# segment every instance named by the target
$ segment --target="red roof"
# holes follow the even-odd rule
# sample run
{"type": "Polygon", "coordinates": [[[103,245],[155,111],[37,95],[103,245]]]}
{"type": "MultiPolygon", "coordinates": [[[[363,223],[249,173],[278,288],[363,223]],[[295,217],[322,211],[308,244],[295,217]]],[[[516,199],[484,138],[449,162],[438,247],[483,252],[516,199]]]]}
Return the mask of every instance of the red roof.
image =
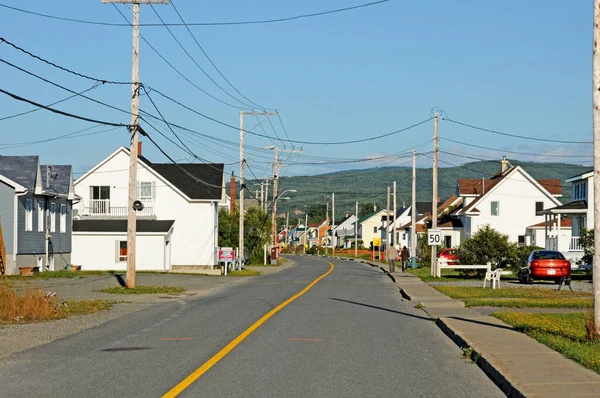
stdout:
{"type": "MultiPolygon", "coordinates": [[[[561,221],[561,227],[570,228],[572,227],[572,219],[573,218],[569,217],[562,220],[561,221]]],[[[545,226],[545,222],[540,222],[540,223],[529,226],[528,228],[544,228],[545,226]]],[[[553,224],[554,223],[550,220],[548,220],[548,225],[550,228],[553,224]]]]}
{"type": "Polygon", "coordinates": [[[553,195],[562,195],[562,187],[559,179],[541,179],[536,181],[541,185],[549,192],[553,195]]]}

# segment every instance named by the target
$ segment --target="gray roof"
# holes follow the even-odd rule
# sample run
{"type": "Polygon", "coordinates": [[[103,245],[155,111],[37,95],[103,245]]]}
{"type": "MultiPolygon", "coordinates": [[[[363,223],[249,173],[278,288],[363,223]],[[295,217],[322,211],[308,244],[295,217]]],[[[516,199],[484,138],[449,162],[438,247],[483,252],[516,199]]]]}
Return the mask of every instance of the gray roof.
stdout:
{"type": "Polygon", "coordinates": [[[30,190],[35,189],[35,183],[39,162],[39,156],[0,156],[0,174],[30,190]]]}
{"type": "Polygon", "coordinates": [[[50,187],[46,186],[46,176],[48,165],[41,165],[41,174],[42,186],[44,191],[67,195],[69,192],[69,188],[71,177],[72,166],[68,165],[52,165],[53,173],[51,174],[51,178],[50,187]]]}
{"type": "MultiPolygon", "coordinates": [[[[117,219],[113,220],[73,220],[73,232],[118,232],[123,233],[127,231],[127,219],[122,220],[117,219]]],[[[137,232],[141,233],[156,232],[168,232],[171,228],[175,221],[173,220],[141,220],[137,219],[136,224],[137,232]]]]}
{"type": "MultiPolygon", "coordinates": [[[[416,206],[418,215],[422,215],[424,214],[431,213],[432,211],[432,202],[416,202],[416,206]]],[[[412,207],[408,215],[412,217],[412,207]]]]}

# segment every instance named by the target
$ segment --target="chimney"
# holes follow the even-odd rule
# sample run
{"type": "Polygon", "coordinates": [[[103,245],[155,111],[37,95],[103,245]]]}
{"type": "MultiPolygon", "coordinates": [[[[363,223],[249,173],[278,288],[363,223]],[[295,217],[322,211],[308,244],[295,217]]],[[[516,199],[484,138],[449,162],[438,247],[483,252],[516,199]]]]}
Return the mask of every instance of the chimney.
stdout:
{"type": "Polygon", "coordinates": [[[232,173],[230,181],[230,214],[233,214],[235,211],[236,190],[236,180],[233,170],[232,173]]]}
{"type": "Polygon", "coordinates": [[[142,142],[140,141],[138,141],[138,156],[142,156],[142,142]]]}
{"type": "Polygon", "coordinates": [[[504,155],[501,161],[501,174],[502,174],[507,170],[509,162],[508,161],[504,155]]]}
{"type": "Polygon", "coordinates": [[[374,213],[375,212],[377,211],[377,206],[378,205],[374,204],[373,209],[374,213]]]}
{"type": "Polygon", "coordinates": [[[346,219],[347,218],[349,217],[349,213],[347,211],[345,214],[346,219]]]}

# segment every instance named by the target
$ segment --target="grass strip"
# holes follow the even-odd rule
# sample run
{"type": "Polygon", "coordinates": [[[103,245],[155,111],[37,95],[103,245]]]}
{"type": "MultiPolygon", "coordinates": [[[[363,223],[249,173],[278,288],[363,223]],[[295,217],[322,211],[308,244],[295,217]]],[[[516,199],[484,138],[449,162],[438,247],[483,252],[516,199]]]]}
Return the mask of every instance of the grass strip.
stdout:
{"type": "Polygon", "coordinates": [[[492,315],[558,352],[590,369],[600,373],[600,340],[590,341],[587,337],[585,322],[585,313],[539,314],[508,312],[497,312],[492,315]]]}
{"type": "Polygon", "coordinates": [[[105,288],[100,290],[100,292],[108,293],[113,294],[160,294],[177,293],[181,293],[185,290],[181,287],[169,286],[136,286],[135,288],[131,289],[124,287],[116,286],[118,287],[105,288]]]}
{"type": "Polygon", "coordinates": [[[238,271],[230,271],[228,272],[228,276],[260,276],[262,272],[253,269],[245,268],[244,270],[238,271]]]}
{"type": "Polygon", "coordinates": [[[505,307],[520,308],[538,307],[555,308],[591,308],[593,305],[593,297],[590,293],[582,292],[559,291],[555,289],[541,288],[516,288],[484,289],[479,287],[434,285],[433,287],[440,292],[452,298],[462,300],[467,307],[480,306],[505,307]]]}

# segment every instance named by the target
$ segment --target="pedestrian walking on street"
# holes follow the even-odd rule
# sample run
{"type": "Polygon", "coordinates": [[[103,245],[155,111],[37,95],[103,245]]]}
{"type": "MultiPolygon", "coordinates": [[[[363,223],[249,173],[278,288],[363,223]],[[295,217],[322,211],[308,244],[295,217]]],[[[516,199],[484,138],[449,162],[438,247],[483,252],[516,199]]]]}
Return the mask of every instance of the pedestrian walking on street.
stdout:
{"type": "Polygon", "coordinates": [[[400,255],[402,262],[402,271],[405,272],[406,272],[408,264],[408,261],[410,257],[410,254],[406,246],[405,245],[401,251],[400,255]]]}
{"type": "Polygon", "coordinates": [[[398,253],[396,249],[393,245],[391,245],[387,247],[386,251],[386,255],[388,259],[389,263],[389,272],[394,274],[395,270],[395,263],[398,258],[398,253]]]}

